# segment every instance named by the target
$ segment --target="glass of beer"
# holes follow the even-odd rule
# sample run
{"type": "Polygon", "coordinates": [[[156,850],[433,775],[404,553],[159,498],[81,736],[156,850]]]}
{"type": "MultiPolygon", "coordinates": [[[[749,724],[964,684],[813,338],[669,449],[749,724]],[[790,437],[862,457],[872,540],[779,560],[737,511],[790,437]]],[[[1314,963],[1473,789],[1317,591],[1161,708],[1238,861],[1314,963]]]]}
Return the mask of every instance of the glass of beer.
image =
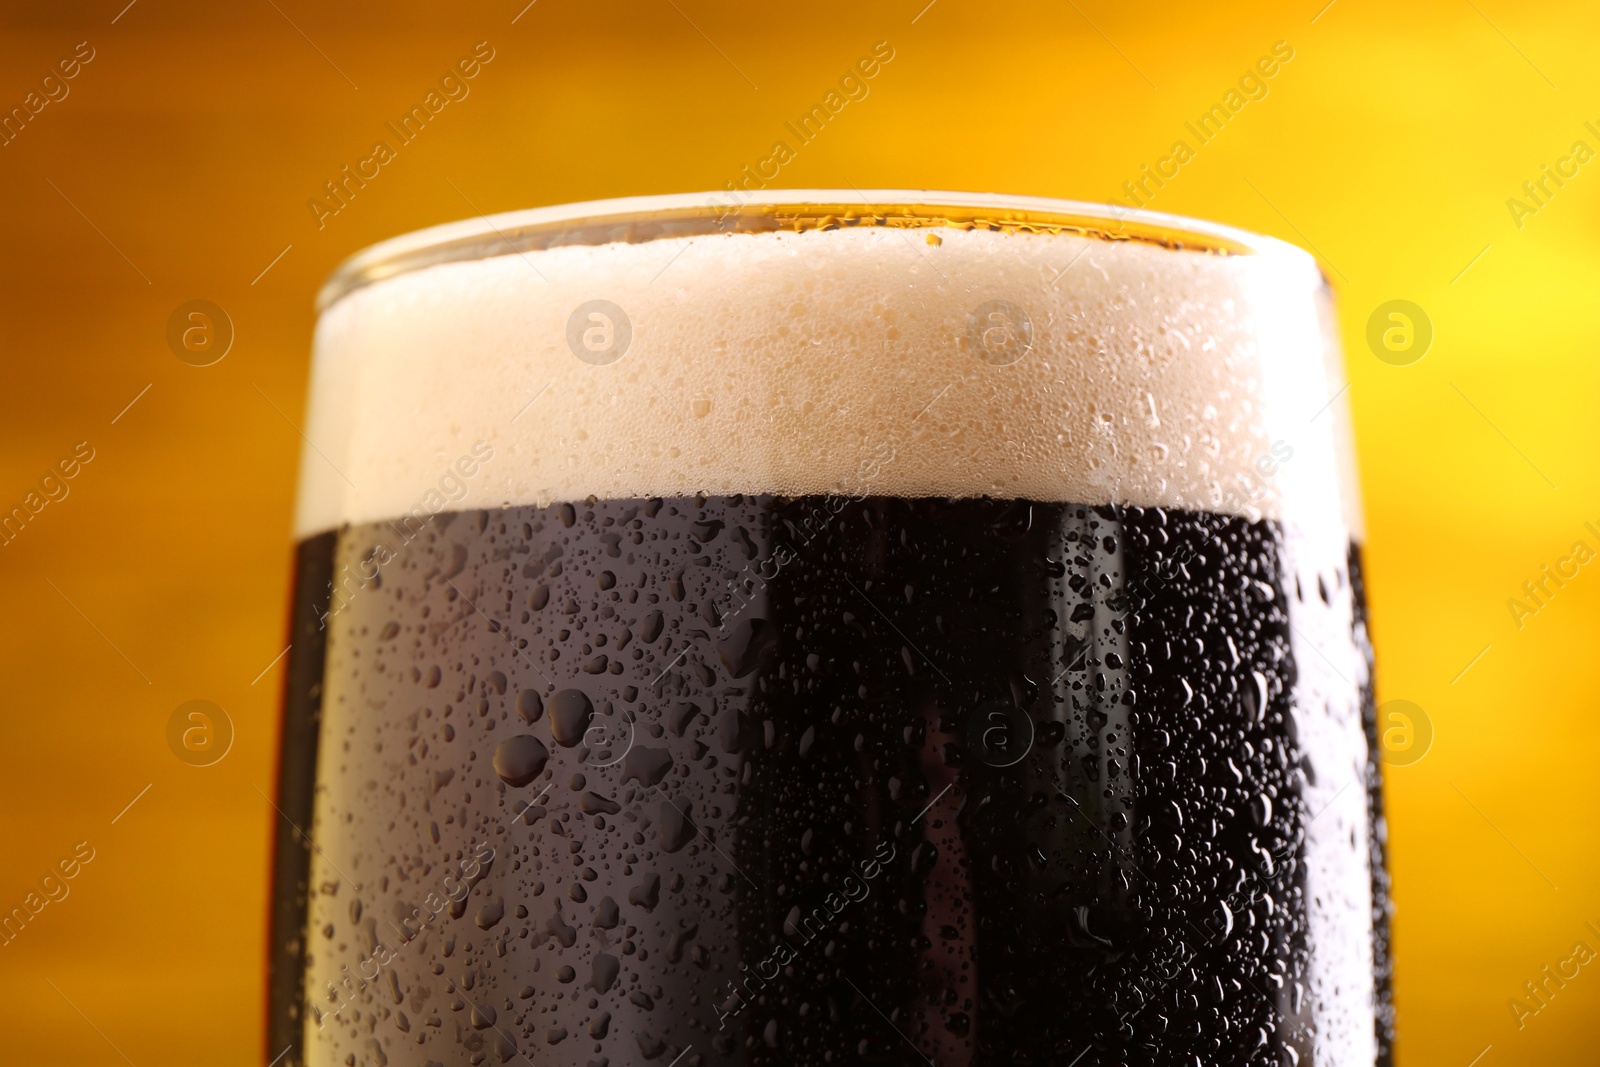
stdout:
{"type": "Polygon", "coordinates": [[[1313,258],[1288,244],[1215,225],[1054,200],[928,193],[811,192],[745,198],[680,196],[581,204],[450,224],[378,245],[345,263],[321,293],[297,528],[298,562],[278,804],[268,1061],[310,1065],[1027,1065],[1383,1065],[1391,1045],[1384,836],[1355,500],[1330,291],[1313,258]]]}

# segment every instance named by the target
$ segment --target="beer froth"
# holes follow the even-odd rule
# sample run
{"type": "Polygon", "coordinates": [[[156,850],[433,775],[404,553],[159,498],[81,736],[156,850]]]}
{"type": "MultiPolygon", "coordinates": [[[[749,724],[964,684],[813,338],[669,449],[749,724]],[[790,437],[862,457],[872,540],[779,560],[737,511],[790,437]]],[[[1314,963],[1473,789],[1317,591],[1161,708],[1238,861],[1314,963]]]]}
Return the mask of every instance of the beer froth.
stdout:
{"type": "Polygon", "coordinates": [[[1230,254],[1068,232],[898,223],[568,245],[418,267],[341,294],[319,324],[297,535],[404,514],[446,460],[481,438],[506,460],[474,485],[470,506],[544,505],[556,500],[740,493],[977,497],[1181,507],[1259,517],[1291,514],[1328,533],[1328,550],[1341,551],[1355,520],[1339,515],[1339,410],[1316,417],[1337,389],[1323,351],[1316,266],[1302,251],[1259,237],[1230,254]]]}

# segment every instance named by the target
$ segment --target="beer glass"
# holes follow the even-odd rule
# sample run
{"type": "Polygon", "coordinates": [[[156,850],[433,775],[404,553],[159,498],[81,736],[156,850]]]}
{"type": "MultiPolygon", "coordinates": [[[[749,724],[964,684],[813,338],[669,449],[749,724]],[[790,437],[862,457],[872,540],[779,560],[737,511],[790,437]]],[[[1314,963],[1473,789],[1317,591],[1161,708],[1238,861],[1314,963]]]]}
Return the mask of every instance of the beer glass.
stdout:
{"type": "Polygon", "coordinates": [[[1390,1039],[1383,829],[1356,514],[1330,290],[1311,256],[1278,241],[1200,222],[1054,200],[886,191],[660,197],[541,209],[446,225],[378,245],[345,263],[321,293],[298,517],[292,653],[284,720],[272,926],[269,1056],[284,1064],[801,1065],[1386,1064],[1390,1039]]]}

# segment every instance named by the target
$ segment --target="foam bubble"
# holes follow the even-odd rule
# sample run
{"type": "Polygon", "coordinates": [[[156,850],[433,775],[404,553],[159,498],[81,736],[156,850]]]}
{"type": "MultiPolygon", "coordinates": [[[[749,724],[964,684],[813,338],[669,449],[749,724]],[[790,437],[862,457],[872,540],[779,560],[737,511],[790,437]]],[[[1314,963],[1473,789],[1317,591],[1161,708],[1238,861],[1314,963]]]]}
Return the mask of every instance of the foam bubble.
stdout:
{"type": "MultiPolygon", "coordinates": [[[[339,291],[319,322],[296,533],[302,537],[341,525],[448,508],[535,504],[587,498],[739,493],[1026,497],[1039,500],[1168,506],[1290,518],[1343,546],[1356,524],[1342,500],[1337,371],[1324,284],[1311,257],[1270,239],[1240,237],[1229,254],[1079,233],[923,224],[726,232],[551,246],[420,266],[339,291]]],[[[651,201],[687,206],[695,197],[651,201]]]]}

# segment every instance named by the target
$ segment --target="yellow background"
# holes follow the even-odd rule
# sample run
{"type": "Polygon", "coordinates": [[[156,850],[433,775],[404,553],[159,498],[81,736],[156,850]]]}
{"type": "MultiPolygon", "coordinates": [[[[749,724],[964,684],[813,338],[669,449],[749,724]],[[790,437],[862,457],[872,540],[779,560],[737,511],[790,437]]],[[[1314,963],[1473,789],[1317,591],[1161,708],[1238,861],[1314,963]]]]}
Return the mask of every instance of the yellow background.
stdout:
{"type": "Polygon", "coordinates": [[[4,743],[0,747],[1,909],[8,910],[80,840],[97,855],[0,957],[0,1061],[22,1064],[261,1064],[265,896],[281,663],[261,674],[285,645],[290,520],[315,287],[344,256],[384,236],[484,212],[611,196],[721,188],[882,39],[897,56],[773,184],[794,187],[936,187],[1104,200],[1153,162],[1277,40],[1294,47],[1294,60],[1157,197],[1152,207],[1267,232],[1318,250],[1338,283],[1368,521],[1368,562],[1382,696],[1422,706],[1436,731],[1431,752],[1389,775],[1401,1061],[1408,1066],[1593,1063],[1600,1030],[1600,974],[1591,963],[1518,1030],[1506,1002],[1581,939],[1600,950],[1600,835],[1595,781],[1600,565],[1590,564],[1518,630],[1505,602],[1597,525],[1600,162],[1591,162],[1519,229],[1505,202],[1600,122],[1594,5],[1471,0],[1288,0],[1214,5],[894,0],[753,5],[721,0],[539,0],[474,3],[136,0],[55,3],[6,4],[0,46],[0,105],[9,110],[80,40],[97,56],[0,156],[1,505],[8,510],[80,440],[97,456],[0,557],[4,743]],[[320,232],[305,203],[481,39],[498,52],[471,87],[320,232]],[[200,370],[174,359],[163,336],[172,309],[197,297],[226,307],[238,337],[224,361],[200,370]],[[226,707],[238,731],[231,753],[209,769],[184,766],[165,745],[168,714],[195,697],[226,707]],[[1424,307],[1437,333],[1426,359],[1402,368],[1379,362],[1363,341],[1372,309],[1399,297],[1424,307]]]}

